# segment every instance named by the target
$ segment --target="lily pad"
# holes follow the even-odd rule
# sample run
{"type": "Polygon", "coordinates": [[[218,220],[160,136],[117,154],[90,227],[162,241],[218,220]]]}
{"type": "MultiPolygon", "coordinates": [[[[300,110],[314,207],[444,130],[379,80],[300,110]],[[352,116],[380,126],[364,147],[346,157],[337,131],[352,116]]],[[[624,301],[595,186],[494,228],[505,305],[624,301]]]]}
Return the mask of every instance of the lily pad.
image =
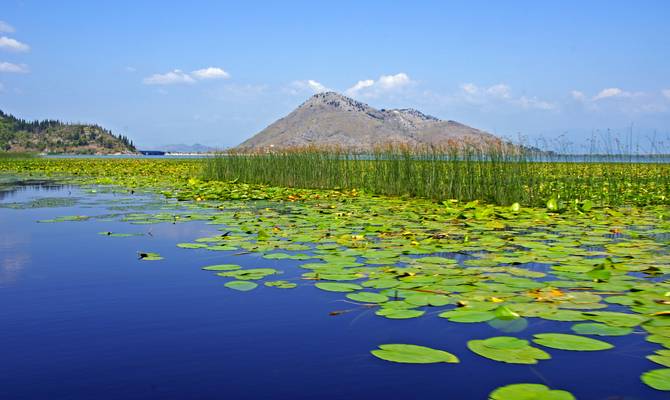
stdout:
{"type": "Polygon", "coordinates": [[[398,308],[399,309],[391,308],[382,308],[375,313],[378,315],[383,316],[390,319],[405,319],[416,318],[422,316],[425,312],[421,310],[404,309],[398,308]]]}
{"type": "Polygon", "coordinates": [[[352,300],[365,303],[382,303],[388,301],[388,297],[384,295],[378,293],[368,292],[359,292],[357,293],[349,293],[346,297],[352,300]]]}
{"type": "Polygon", "coordinates": [[[159,253],[147,252],[138,252],[138,259],[144,261],[154,261],[163,260],[163,257],[158,254],[159,253]]]}
{"type": "Polygon", "coordinates": [[[598,323],[580,323],[573,325],[571,329],[576,333],[582,335],[614,336],[624,336],[630,334],[633,330],[632,328],[612,326],[607,325],[598,323]]]}
{"type": "Polygon", "coordinates": [[[242,267],[238,265],[232,264],[217,264],[219,265],[215,265],[207,266],[202,268],[203,270],[214,271],[232,271],[241,269],[242,267]]]}
{"type": "Polygon", "coordinates": [[[280,280],[278,281],[273,281],[265,282],[264,285],[268,287],[273,287],[283,289],[291,289],[297,287],[296,283],[289,282],[287,281],[280,280]]]}
{"type": "Polygon", "coordinates": [[[491,320],[497,317],[493,311],[484,311],[461,309],[455,309],[440,313],[439,316],[443,318],[447,318],[449,321],[463,323],[472,323],[483,322],[491,320]]]}
{"type": "Polygon", "coordinates": [[[467,346],[473,352],[483,357],[502,362],[517,364],[535,364],[540,360],[551,359],[550,355],[542,350],[531,346],[528,341],[510,337],[495,337],[483,340],[472,340],[468,341],[467,346]]]}
{"type": "Polygon", "coordinates": [[[569,392],[561,390],[553,390],[546,386],[541,384],[534,384],[522,383],[520,384],[512,384],[498,388],[488,395],[490,400],[575,400],[575,397],[569,392]]]}
{"type": "Polygon", "coordinates": [[[255,283],[247,281],[230,281],[225,284],[226,287],[236,290],[241,291],[249,291],[254,289],[259,285],[255,283]]]}
{"type": "Polygon", "coordinates": [[[568,334],[554,333],[535,334],[533,342],[544,346],[562,350],[585,351],[593,351],[612,349],[614,346],[606,342],[586,337],[568,334]]]}
{"type": "Polygon", "coordinates": [[[379,350],[372,350],[371,353],[375,356],[383,360],[400,363],[424,364],[435,363],[458,363],[459,359],[454,355],[445,351],[422,346],[407,344],[384,344],[379,346],[379,350]]]}
{"type": "Polygon", "coordinates": [[[653,388],[657,390],[666,391],[670,391],[670,368],[665,368],[663,369],[658,369],[645,372],[641,375],[641,379],[644,383],[653,388]]]}
{"type": "Polygon", "coordinates": [[[315,284],[316,287],[322,290],[334,292],[351,292],[362,289],[361,285],[351,283],[331,282],[320,282],[315,284]]]}

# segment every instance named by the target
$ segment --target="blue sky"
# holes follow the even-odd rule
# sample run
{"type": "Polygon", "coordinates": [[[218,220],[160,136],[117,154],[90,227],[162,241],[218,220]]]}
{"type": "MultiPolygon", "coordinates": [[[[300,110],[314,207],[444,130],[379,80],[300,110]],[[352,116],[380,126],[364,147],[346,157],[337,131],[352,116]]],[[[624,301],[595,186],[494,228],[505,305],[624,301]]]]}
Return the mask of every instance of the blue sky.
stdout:
{"type": "Polygon", "coordinates": [[[55,118],[68,121],[94,122],[129,136],[144,147],[172,143],[200,143],[218,146],[234,146],[287,113],[316,91],[333,89],[380,108],[412,107],[444,119],[452,119],[508,137],[555,140],[559,135],[578,144],[593,132],[601,136],[609,129],[644,142],[656,132],[657,140],[670,137],[670,2],[666,1],[412,1],[276,1],[258,2],[188,1],[117,1],[113,2],[2,0],[0,20],[0,109],[27,119],[55,118]]]}

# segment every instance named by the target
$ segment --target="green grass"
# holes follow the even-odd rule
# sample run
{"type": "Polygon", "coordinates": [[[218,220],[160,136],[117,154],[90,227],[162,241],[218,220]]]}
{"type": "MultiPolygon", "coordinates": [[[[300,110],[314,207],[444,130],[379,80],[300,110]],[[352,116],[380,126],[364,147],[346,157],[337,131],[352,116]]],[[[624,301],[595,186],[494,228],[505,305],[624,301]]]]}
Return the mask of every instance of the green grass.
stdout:
{"type": "Polygon", "coordinates": [[[421,197],[437,200],[455,199],[461,201],[479,200],[504,205],[519,203],[530,206],[542,206],[550,199],[555,199],[561,207],[583,203],[587,200],[599,206],[670,204],[670,163],[644,163],[635,158],[625,162],[609,162],[610,159],[619,161],[621,156],[598,156],[598,162],[564,162],[560,156],[530,154],[511,146],[496,146],[484,149],[473,147],[412,149],[400,147],[388,148],[365,155],[336,150],[301,149],[251,154],[227,153],[206,161],[203,174],[206,180],[231,181],[276,186],[327,189],[355,189],[378,195],[421,197]]]}

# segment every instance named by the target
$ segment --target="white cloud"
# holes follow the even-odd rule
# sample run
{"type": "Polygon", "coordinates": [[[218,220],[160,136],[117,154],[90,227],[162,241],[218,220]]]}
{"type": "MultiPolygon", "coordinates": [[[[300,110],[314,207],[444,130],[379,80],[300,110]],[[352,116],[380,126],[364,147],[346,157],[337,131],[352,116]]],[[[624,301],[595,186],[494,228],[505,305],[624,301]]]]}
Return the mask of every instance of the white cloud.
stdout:
{"type": "Polygon", "coordinates": [[[510,88],[508,85],[502,84],[496,84],[486,89],[487,94],[493,97],[497,98],[506,99],[511,97],[510,92],[510,88]]]}
{"type": "Polygon", "coordinates": [[[466,93],[472,95],[477,94],[477,93],[479,90],[479,88],[475,85],[471,83],[465,83],[461,85],[461,89],[466,93]]]}
{"type": "Polygon", "coordinates": [[[626,91],[620,88],[614,87],[610,87],[601,90],[593,96],[588,96],[580,91],[572,90],[572,97],[581,103],[585,110],[595,113],[603,113],[614,112],[631,116],[642,114],[655,114],[667,112],[667,105],[663,103],[663,96],[670,98],[670,89],[662,90],[658,93],[635,91],[626,91]]]}
{"type": "Polygon", "coordinates": [[[351,96],[358,96],[375,97],[387,92],[395,91],[412,84],[413,82],[406,73],[399,73],[394,75],[381,75],[377,81],[371,79],[361,80],[345,91],[345,93],[351,96]]]}
{"type": "Polygon", "coordinates": [[[583,92],[575,90],[572,90],[571,93],[572,98],[575,100],[580,101],[584,101],[586,98],[585,94],[583,92]]]}
{"type": "Polygon", "coordinates": [[[289,89],[289,93],[296,95],[302,92],[307,91],[314,93],[318,93],[330,91],[330,89],[321,83],[317,81],[309,79],[309,80],[295,81],[291,83],[291,88],[289,89]]]}
{"type": "Polygon", "coordinates": [[[380,77],[377,83],[380,88],[389,90],[394,89],[405,86],[411,83],[411,81],[406,73],[399,73],[395,75],[384,75],[380,77]]]}
{"type": "Polygon", "coordinates": [[[196,79],[204,80],[205,79],[226,79],[230,78],[230,74],[224,70],[220,68],[216,67],[207,67],[209,68],[200,69],[192,72],[190,75],[196,79]]]}
{"type": "Polygon", "coordinates": [[[496,84],[489,87],[480,87],[475,84],[471,83],[465,83],[460,85],[461,90],[464,94],[472,99],[477,98],[483,99],[486,98],[503,99],[507,99],[511,98],[511,89],[508,85],[501,83],[496,84]]]}
{"type": "Polygon", "coordinates": [[[147,85],[162,85],[183,84],[194,83],[195,81],[190,75],[178,69],[162,74],[155,74],[143,79],[143,83],[147,85]]]}
{"type": "Polygon", "coordinates": [[[354,94],[363,89],[370,87],[374,85],[375,81],[370,79],[366,79],[368,80],[362,80],[358,81],[355,85],[350,88],[346,90],[346,93],[350,94],[348,93],[354,94]]]}
{"type": "Polygon", "coordinates": [[[15,64],[7,62],[0,62],[0,72],[13,73],[28,73],[29,71],[28,67],[24,64],[15,64]]]}
{"type": "Polygon", "coordinates": [[[517,97],[513,95],[511,87],[505,83],[500,83],[487,87],[480,87],[473,83],[465,83],[460,85],[461,93],[455,97],[458,100],[482,106],[506,104],[525,109],[554,110],[558,108],[556,104],[533,97],[524,96],[517,97]]]}
{"type": "Polygon", "coordinates": [[[622,97],[627,93],[618,88],[607,88],[602,90],[592,98],[595,101],[607,98],[616,97],[622,97]]]}
{"type": "Polygon", "coordinates": [[[18,52],[26,52],[30,50],[30,47],[26,44],[14,39],[4,36],[0,36],[0,48],[18,52]]]}
{"type": "Polygon", "coordinates": [[[11,33],[12,33],[15,31],[14,27],[7,23],[3,21],[0,21],[0,32],[11,33]]]}
{"type": "Polygon", "coordinates": [[[521,96],[517,101],[517,102],[522,108],[529,109],[549,110],[553,110],[557,109],[556,104],[545,101],[532,97],[521,96]]]}
{"type": "Polygon", "coordinates": [[[132,73],[136,72],[136,68],[135,68],[131,66],[127,66],[123,69],[127,72],[132,73]]]}
{"type": "MultiPolygon", "coordinates": [[[[161,85],[184,84],[190,84],[194,83],[198,80],[227,79],[230,78],[230,74],[221,68],[215,67],[208,67],[190,72],[190,74],[178,69],[162,74],[155,74],[143,79],[143,83],[149,85],[161,85]]],[[[130,67],[126,67],[126,71],[130,72],[134,72],[136,68],[130,67]]]]}

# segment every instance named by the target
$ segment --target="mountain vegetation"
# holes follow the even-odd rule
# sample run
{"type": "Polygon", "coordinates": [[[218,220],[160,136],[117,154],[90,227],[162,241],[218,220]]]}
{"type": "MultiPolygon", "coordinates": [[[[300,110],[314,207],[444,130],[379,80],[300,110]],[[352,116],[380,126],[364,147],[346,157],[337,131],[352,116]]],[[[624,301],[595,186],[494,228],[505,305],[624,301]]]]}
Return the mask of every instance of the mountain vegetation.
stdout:
{"type": "Polygon", "coordinates": [[[65,123],[57,120],[28,121],[15,117],[0,110],[0,151],[17,152],[32,152],[82,154],[136,153],[136,149],[132,141],[124,135],[116,135],[98,125],[65,123]]]}

